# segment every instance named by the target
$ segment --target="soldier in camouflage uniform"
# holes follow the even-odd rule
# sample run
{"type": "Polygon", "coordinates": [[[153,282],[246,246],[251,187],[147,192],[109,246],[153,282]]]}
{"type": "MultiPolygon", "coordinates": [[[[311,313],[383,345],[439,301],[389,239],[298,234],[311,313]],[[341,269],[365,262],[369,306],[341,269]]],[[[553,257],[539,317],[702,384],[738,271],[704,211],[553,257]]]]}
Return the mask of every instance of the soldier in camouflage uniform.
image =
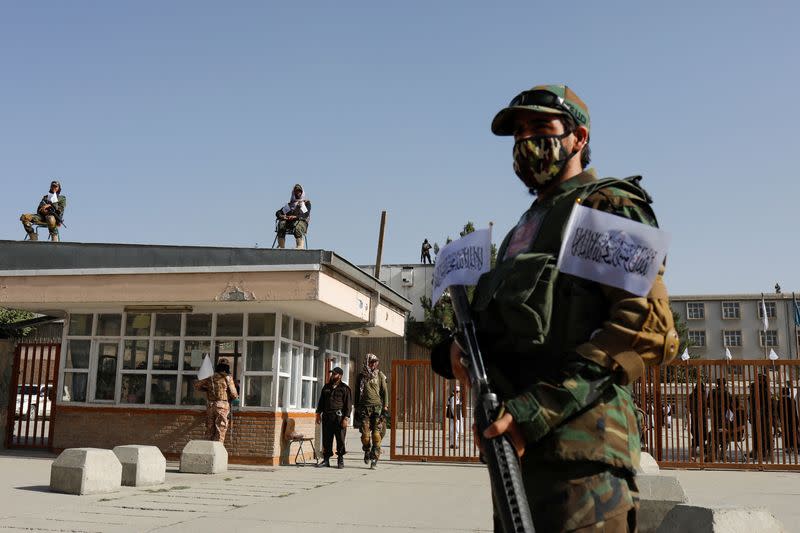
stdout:
{"type": "Polygon", "coordinates": [[[370,464],[371,469],[376,468],[381,452],[381,443],[386,430],[386,414],[388,410],[387,398],[386,376],[378,369],[379,361],[377,356],[371,353],[366,355],[364,365],[357,379],[355,390],[355,412],[356,416],[355,425],[360,428],[362,446],[365,464],[370,464]]]}
{"type": "Polygon", "coordinates": [[[195,389],[206,392],[207,400],[206,427],[206,439],[224,442],[226,433],[228,429],[228,419],[230,411],[230,400],[238,400],[238,392],[230,373],[230,368],[226,359],[220,359],[215,368],[215,373],[211,376],[195,383],[195,389]]]}
{"type": "Polygon", "coordinates": [[[48,194],[44,195],[40,202],[36,213],[29,213],[21,215],[20,220],[30,240],[34,241],[38,240],[38,235],[34,229],[34,225],[39,226],[47,226],[49,231],[51,241],[55,242],[59,242],[59,228],[62,224],[67,201],[66,197],[61,192],[61,184],[57,181],[52,181],[50,187],[48,194]]]}
{"type": "MultiPolygon", "coordinates": [[[[646,298],[622,290],[560,272],[555,267],[567,219],[576,203],[656,227],[650,196],[639,186],[639,178],[598,180],[589,166],[589,118],[587,105],[566,85],[536,86],[518,95],[493,119],[492,130],[496,135],[514,136],[514,171],[536,199],[502,243],[495,268],[480,278],[471,302],[490,381],[504,404],[499,419],[484,432],[487,439],[508,432],[521,459],[523,479],[537,532],[583,531],[635,532],[638,492],[633,478],[640,454],[639,424],[629,385],[642,374],[645,363],[661,363],[675,358],[678,342],[661,270],[646,298]]],[[[431,353],[433,367],[440,375],[469,383],[457,340],[445,341],[431,353]]]]}
{"type": "Polygon", "coordinates": [[[303,188],[300,184],[295,184],[291,193],[289,202],[283,207],[276,212],[277,224],[277,236],[278,248],[285,248],[285,238],[287,232],[291,232],[295,237],[297,249],[305,249],[305,239],[310,221],[311,202],[307,198],[303,188]]]}

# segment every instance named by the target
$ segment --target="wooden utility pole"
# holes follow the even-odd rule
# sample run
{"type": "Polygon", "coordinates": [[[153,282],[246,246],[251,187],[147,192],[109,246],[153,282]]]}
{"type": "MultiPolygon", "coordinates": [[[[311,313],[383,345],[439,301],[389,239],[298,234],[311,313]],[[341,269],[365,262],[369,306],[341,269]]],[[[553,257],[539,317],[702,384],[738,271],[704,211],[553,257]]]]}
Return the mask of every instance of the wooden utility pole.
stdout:
{"type": "Polygon", "coordinates": [[[382,210],[380,227],[376,260],[374,275],[375,279],[379,279],[382,257],[382,251],[384,239],[387,212],[382,210]]]}

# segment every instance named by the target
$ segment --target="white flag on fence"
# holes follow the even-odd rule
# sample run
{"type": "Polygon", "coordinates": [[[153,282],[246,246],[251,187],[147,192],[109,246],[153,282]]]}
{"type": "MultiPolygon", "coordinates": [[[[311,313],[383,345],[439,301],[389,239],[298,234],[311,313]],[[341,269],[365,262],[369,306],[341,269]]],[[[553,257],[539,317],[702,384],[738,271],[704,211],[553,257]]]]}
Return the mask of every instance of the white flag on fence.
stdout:
{"type": "Polygon", "coordinates": [[[213,365],[210,357],[207,353],[204,358],[201,366],[197,373],[198,380],[205,379],[212,376],[214,372],[213,369],[213,365]]]}
{"type": "Polygon", "coordinates": [[[658,228],[576,204],[568,222],[557,265],[560,271],[622,289],[642,297],[647,295],[664,260],[670,241],[669,234],[658,228]]]}
{"type": "Polygon", "coordinates": [[[688,361],[690,358],[689,351],[688,353],[688,348],[685,348],[685,349],[681,356],[680,357],[682,361],[688,361]]]}
{"type": "Polygon", "coordinates": [[[463,237],[448,244],[437,253],[433,279],[432,300],[434,304],[438,301],[446,288],[452,285],[472,285],[476,284],[481,275],[490,269],[491,251],[491,229],[473,231],[463,237]]]}
{"type": "Polygon", "coordinates": [[[732,360],[732,355],[728,347],[726,347],[725,350],[725,357],[728,361],[732,360]]]}
{"type": "Polygon", "coordinates": [[[770,349],[770,352],[768,358],[773,361],[774,361],[780,358],[779,357],[774,350],[775,349],[770,349]]]}

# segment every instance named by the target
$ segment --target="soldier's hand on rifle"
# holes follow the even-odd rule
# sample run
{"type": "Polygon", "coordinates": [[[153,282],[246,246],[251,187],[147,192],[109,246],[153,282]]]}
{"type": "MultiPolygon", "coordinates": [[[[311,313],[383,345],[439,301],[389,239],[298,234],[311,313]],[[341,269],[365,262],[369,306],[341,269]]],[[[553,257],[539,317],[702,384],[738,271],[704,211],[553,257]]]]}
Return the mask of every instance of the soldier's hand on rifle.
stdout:
{"type": "Polygon", "coordinates": [[[487,439],[489,439],[508,433],[517,454],[520,458],[525,452],[526,441],[519,426],[510,413],[504,413],[499,419],[492,424],[484,431],[483,436],[487,439]]]}
{"type": "Polygon", "coordinates": [[[315,416],[315,422],[318,426],[321,422],[321,417],[320,413],[316,413],[315,416]]]}
{"type": "Polygon", "coordinates": [[[343,428],[347,428],[349,424],[349,419],[348,417],[344,417],[341,422],[341,427],[343,428]]]}
{"type": "Polygon", "coordinates": [[[470,384],[469,376],[466,368],[461,361],[465,354],[461,350],[455,341],[451,343],[450,350],[450,359],[451,367],[456,378],[461,384],[462,388],[467,389],[469,388],[470,384]]]}

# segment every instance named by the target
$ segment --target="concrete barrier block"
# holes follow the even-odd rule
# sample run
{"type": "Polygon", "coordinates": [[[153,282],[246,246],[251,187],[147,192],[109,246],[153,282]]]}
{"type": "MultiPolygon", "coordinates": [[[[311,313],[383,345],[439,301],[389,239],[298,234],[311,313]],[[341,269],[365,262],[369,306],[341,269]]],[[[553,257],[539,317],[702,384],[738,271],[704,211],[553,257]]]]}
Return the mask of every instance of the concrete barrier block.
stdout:
{"type": "Polygon", "coordinates": [[[91,448],[71,448],[63,451],[53,462],[51,466],[50,487],[52,491],[78,495],[107,493],[119,491],[121,486],[122,465],[111,450],[91,448]]]}
{"type": "Polygon", "coordinates": [[[637,468],[637,474],[660,474],[660,468],[658,464],[651,454],[642,451],[641,455],[639,468],[637,468]]]}
{"type": "Polygon", "coordinates": [[[134,445],[116,446],[113,451],[122,465],[122,485],[139,487],[162,484],[165,482],[166,460],[160,450],[156,446],[134,445]]]}
{"type": "Polygon", "coordinates": [[[700,533],[782,533],[786,531],[782,524],[768,511],[763,508],[741,508],[725,506],[701,506],[682,504],[674,507],[667,515],[657,531],[659,533],[683,533],[687,532],[700,533]]]}
{"type": "Polygon", "coordinates": [[[227,451],[222,443],[217,441],[197,440],[192,440],[187,443],[181,454],[180,467],[180,472],[210,474],[219,473],[227,471],[228,461],[228,455],[227,451]]]}
{"type": "Polygon", "coordinates": [[[687,502],[688,498],[677,477],[666,474],[658,475],[637,475],[636,480],[640,496],[640,508],[638,516],[638,529],[640,533],[652,533],[656,531],[668,513],[676,506],[687,502]]]}

